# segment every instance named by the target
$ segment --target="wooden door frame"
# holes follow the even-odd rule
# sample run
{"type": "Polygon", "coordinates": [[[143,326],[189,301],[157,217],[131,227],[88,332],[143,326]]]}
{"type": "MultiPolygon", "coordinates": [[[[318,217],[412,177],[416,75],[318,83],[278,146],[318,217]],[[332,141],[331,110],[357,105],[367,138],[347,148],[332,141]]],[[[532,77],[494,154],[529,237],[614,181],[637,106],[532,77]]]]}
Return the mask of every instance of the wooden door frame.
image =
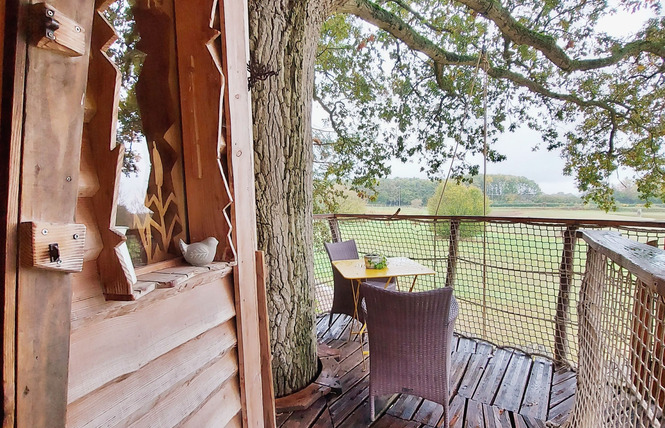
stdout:
{"type": "Polygon", "coordinates": [[[2,100],[0,110],[0,199],[2,216],[0,216],[0,240],[4,257],[0,257],[0,268],[2,272],[2,311],[3,345],[2,368],[3,394],[3,428],[15,427],[16,397],[15,385],[16,371],[15,347],[16,343],[16,304],[18,249],[19,188],[21,159],[20,152],[22,137],[22,120],[27,46],[23,37],[17,37],[22,31],[23,18],[20,0],[6,0],[0,13],[0,32],[2,36],[0,58],[2,65],[2,100]]]}
{"type": "MultiPolygon", "coordinates": [[[[80,152],[83,112],[82,100],[87,75],[88,53],[72,59],[54,51],[28,46],[27,16],[31,2],[27,0],[5,0],[3,51],[2,122],[9,125],[2,128],[1,168],[0,201],[3,210],[1,231],[3,247],[3,363],[4,427],[64,426],[67,402],[67,383],[71,305],[71,279],[67,273],[40,270],[19,263],[20,247],[19,222],[38,221],[67,224],[74,222],[80,157],[70,154],[80,152]]],[[[81,25],[89,42],[93,5],[85,0],[52,0],[48,3],[81,25]]]]}

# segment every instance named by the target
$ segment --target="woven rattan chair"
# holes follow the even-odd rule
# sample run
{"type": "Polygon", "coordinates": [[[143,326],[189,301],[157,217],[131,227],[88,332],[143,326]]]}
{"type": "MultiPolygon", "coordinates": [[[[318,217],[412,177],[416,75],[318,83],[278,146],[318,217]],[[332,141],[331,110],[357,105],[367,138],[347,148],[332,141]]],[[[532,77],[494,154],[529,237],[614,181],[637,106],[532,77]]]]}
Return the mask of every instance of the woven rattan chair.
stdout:
{"type": "Polygon", "coordinates": [[[369,338],[370,382],[370,417],[374,421],[375,413],[374,397],[382,395],[396,393],[405,393],[421,397],[443,405],[445,422],[444,427],[449,427],[449,403],[450,399],[449,382],[451,351],[451,343],[455,321],[458,314],[458,306],[451,288],[444,288],[423,292],[405,293],[362,285],[361,289],[365,300],[366,320],[369,338]]]}
{"type": "MultiPolygon", "coordinates": [[[[333,301],[330,313],[345,314],[350,316],[354,316],[354,302],[351,281],[344,278],[336,268],[331,264],[333,274],[334,282],[333,301]]],[[[331,261],[358,259],[359,257],[355,241],[350,239],[347,241],[323,244],[331,261]]],[[[383,288],[386,284],[387,278],[377,278],[366,282],[371,285],[383,288]]],[[[360,307],[361,298],[359,298],[357,312],[359,321],[364,322],[362,311],[360,307]]],[[[386,288],[392,289],[396,288],[394,278],[386,288]]],[[[332,315],[329,319],[329,326],[332,322],[332,315]]]]}

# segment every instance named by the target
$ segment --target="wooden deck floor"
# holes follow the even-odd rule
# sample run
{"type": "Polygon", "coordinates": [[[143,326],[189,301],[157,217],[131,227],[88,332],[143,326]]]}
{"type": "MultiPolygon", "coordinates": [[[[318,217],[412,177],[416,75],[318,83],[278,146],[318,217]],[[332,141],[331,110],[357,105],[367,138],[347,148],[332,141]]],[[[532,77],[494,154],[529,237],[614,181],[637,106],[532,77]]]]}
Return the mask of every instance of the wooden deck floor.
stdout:
{"type": "MultiPolygon", "coordinates": [[[[451,404],[451,428],[474,427],[482,428],[507,427],[522,428],[545,427],[546,420],[557,425],[564,422],[573,405],[576,385],[576,374],[569,370],[555,370],[551,361],[540,357],[532,357],[514,350],[496,348],[487,343],[456,337],[456,350],[453,354],[451,384],[453,394],[451,404]]],[[[419,428],[440,426],[443,409],[439,404],[401,393],[384,399],[383,404],[377,399],[377,419],[372,425],[369,420],[368,388],[369,384],[369,368],[363,371],[360,344],[357,339],[348,342],[351,318],[341,315],[333,315],[333,325],[328,329],[328,315],[318,318],[317,333],[320,341],[340,350],[341,356],[338,375],[342,388],[342,394],[323,397],[307,410],[277,414],[277,427],[289,428],[367,427],[388,428],[408,427],[419,428]]]]}

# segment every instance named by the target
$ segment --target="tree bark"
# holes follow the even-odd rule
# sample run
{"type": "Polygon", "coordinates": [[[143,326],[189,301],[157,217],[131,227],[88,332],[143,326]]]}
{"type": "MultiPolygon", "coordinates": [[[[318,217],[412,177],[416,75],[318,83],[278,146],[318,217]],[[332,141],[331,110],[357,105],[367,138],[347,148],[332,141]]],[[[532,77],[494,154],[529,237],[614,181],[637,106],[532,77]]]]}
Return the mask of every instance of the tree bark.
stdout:
{"type": "Polygon", "coordinates": [[[250,75],[254,124],[258,246],[265,252],[268,271],[268,301],[273,359],[272,364],[276,396],[280,397],[299,390],[313,380],[317,371],[313,281],[312,171],[313,155],[311,140],[311,105],[314,83],[314,62],[321,26],[329,8],[321,1],[265,0],[249,1],[250,43],[250,75]]]}

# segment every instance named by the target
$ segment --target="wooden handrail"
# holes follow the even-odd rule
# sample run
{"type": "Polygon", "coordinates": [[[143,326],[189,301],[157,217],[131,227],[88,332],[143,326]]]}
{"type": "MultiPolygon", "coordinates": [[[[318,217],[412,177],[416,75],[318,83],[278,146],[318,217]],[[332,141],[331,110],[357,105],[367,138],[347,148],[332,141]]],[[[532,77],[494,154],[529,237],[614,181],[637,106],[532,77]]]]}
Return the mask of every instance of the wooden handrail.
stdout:
{"type": "Polygon", "coordinates": [[[384,221],[410,220],[417,221],[449,220],[468,221],[475,221],[479,222],[484,221],[502,223],[519,223],[539,225],[556,225],[576,226],[580,229],[586,227],[632,227],[665,228],[665,222],[660,221],[612,220],[588,219],[571,219],[528,217],[475,216],[443,216],[421,215],[401,215],[389,214],[385,215],[371,214],[314,214],[314,220],[342,219],[358,219],[384,221]]]}
{"type": "Polygon", "coordinates": [[[665,298],[665,250],[631,240],[614,231],[600,230],[584,230],[577,234],[594,250],[606,256],[618,265],[627,269],[641,280],[647,286],[651,288],[661,296],[665,298]]]}

